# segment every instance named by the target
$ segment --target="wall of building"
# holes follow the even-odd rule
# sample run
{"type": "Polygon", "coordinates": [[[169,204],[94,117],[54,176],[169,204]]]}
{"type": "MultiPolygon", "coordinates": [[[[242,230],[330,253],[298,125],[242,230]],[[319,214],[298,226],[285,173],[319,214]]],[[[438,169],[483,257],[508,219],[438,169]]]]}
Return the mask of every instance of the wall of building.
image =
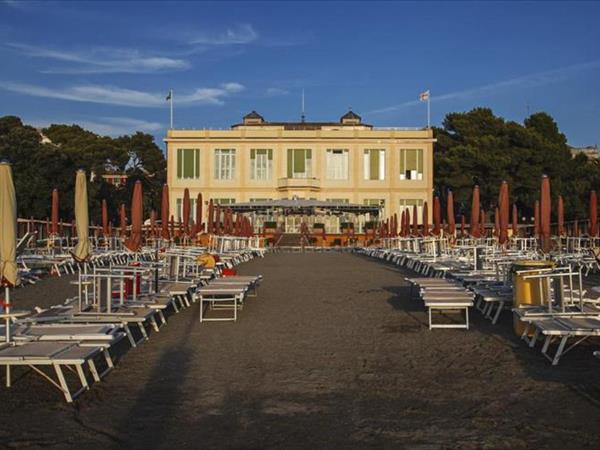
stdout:
{"type": "Polygon", "coordinates": [[[170,194],[171,214],[176,215],[175,207],[177,198],[183,198],[183,189],[188,188],[193,199],[201,191],[206,202],[211,198],[231,198],[238,202],[247,202],[254,198],[266,199],[299,197],[323,200],[330,199],[348,199],[350,203],[363,204],[366,199],[383,199],[385,203],[385,216],[400,212],[400,199],[416,199],[428,202],[430,214],[433,188],[433,135],[431,130],[383,130],[348,127],[341,129],[305,130],[285,130],[281,127],[265,127],[242,127],[230,130],[169,130],[167,137],[168,179],[170,194]],[[312,149],[313,178],[308,184],[298,180],[287,181],[287,151],[291,147],[312,149]],[[273,171],[270,181],[250,180],[250,150],[268,148],[273,150],[273,171]],[[400,149],[423,149],[423,176],[421,180],[400,180],[400,149]],[[177,149],[200,149],[200,175],[198,179],[177,179],[177,149]],[[326,176],[326,149],[348,149],[348,180],[328,180],[326,176]],[[363,174],[363,149],[385,149],[385,180],[365,180],[363,174]],[[235,177],[231,180],[217,180],[214,175],[215,165],[215,149],[236,149],[235,177]],[[282,188],[286,183],[293,187],[282,188]]]}

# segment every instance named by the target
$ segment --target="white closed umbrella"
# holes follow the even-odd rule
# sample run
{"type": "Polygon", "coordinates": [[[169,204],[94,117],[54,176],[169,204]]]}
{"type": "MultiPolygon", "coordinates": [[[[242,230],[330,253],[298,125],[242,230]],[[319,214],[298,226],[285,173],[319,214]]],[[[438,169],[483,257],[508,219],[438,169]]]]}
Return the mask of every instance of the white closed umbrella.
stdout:
{"type": "Polygon", "coordinates": [[[73,258],[78,262],[85,262],[89,257],[91,253],[91,248],[89,240],[89,224],[88,207],[87,184],[86,175],[84,170],[81,169],[77,171],[75,185],[75,202],[74,206],[76,227],[78,242],[72,253],[73,258]]]}

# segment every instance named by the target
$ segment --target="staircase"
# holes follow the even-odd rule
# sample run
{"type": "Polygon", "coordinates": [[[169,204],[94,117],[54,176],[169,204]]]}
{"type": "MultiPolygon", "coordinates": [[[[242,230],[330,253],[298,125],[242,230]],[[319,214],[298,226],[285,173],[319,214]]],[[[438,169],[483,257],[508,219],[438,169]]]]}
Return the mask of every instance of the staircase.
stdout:
{"type": "Polygon", "coordinates": [[[306,240],[301,233],[283,233],[278,240],[275,245],[281,248],[283,247],[288,248],[297,248],[302,247],[307,244],[306,240]]]}

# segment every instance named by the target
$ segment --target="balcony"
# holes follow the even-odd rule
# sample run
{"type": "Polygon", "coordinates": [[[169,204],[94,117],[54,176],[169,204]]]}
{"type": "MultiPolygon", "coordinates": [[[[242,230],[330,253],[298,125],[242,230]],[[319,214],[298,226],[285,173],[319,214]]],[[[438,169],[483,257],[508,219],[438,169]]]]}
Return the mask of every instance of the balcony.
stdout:
{"type": "Polygon", "coordinates": [[[277,188],[279,191],[298,190],[305,190],[313,192],[317,192],[320,191],[320,179],[312,177],[308,177],[306,178],[278,178],[277,188]]]}

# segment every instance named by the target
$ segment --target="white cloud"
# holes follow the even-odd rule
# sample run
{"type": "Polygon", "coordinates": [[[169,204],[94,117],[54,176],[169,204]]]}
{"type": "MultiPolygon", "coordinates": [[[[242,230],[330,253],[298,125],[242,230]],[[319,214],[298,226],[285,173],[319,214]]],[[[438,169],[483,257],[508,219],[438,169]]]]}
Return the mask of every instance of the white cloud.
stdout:
{"type": "Polygon", "coordinates": [[[227,45],[237,45],[248,44],[257,40],[259,36],[258,34],[250,24],[243,24],[232,28],[228,28],[224,31],[219,33],[209,33],[203,32],[193,34],[189,40],[189,44],[196,45],[218,46],[227,45]]]}
{"type": "Polygon", "coordinates": [[[146,73],[166,71],[184,70],[190,68],[190,63],[186,60],[157,55],[144,54],[138,50],[103,47],[99,47],[82,50],[62,50],[36,46],[20,43],[9,43],[5,44],[27,56],[52,60],[68,64],[64,67],[55,67],[43,70],[43,73],[79,74],[92,73],[146,73]]]}
{"type": "Polygon", "coordinates": [[[274,87],[270,87],[266,89],[266,95],[271,96],[284,96],[289,94],[290,93],[288,90],[281,88],[274,87]]]}
{"type": "MultiPolygon", "coordinates": [[[[0,81],[0,89],[31,96],[67,100],[81,102],[96,103],[136,107],[162,107],[166,105],[166,88],[164,93],[148,92],[121,88],[113,86],[87,85],[58,88],[51,88],[27,84],[0,81]]],[[[228,82],[213,88],[197,88],[191,92],[181,94],[175,91],[174,96],[174,103],[179,104],[189,105],[196,104],[202,104],[223,105],[225,98],[244,89],[244,86],[238,83],[228,82]]]]}
{"type": "MultiPolygon", "coordinates": [[[[465,100],[492,95],[508,90],[535,87],[563,81],[576,74],[585,71],[600,68],[600,60],[577,64],[560,68],[526,75],[477,87],[457,91],[439,95],[431,94],[431,102],[438,102],[459,99],[465,100]]],[[[378,114],[392,112],[416,105],[422,103],[417,99],[402,103],[374,110],[367,113],[372,114],[378,114]]]]}

